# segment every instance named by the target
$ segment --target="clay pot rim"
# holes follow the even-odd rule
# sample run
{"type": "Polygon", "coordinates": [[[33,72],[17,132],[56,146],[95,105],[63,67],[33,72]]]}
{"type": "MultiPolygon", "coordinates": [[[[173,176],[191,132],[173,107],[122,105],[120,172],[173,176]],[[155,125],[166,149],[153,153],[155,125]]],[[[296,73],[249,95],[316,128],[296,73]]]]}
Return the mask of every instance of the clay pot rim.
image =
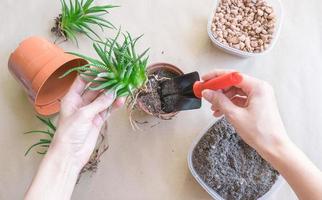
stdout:
{"type": "MultiPolygon", "coordinates": [[[[47,64],[43,66],[42,70],[38,72],[34,79],[32,81],[32,86],[37,85],[37,81],[38,82],[40,83],[36,93],[34,102],[33,104],[36,111],[41,115],[47,116],[49,115],[53,115],[59,112],[60,108],[60,102],[70,87],[72,85],[66,86],[65,90],[62,90],[60,94],[56,96],[53,100],[45,104],[40,104],[38,103],[40,94],[45,85],[49,84],[51,84],[47,82],[50,77],[58,70],[65,65],[71,62],[83,62],[84,64],[88,63],[86,60],[70,54],[65,53],[62,55],[57,57],[47,64]]],[[[68,80],[69,78],[72,84],[77,77],[77,74],[76,73],[68,76],[68,80]]]]}
{"type": "MultiPolygon", "coordinates": [[[[184,74],[184,73],[181,69],[174,65],[169,63],[163,62],[158,62],[152,64],[147,67],[147,72],[148,76],[155,70],[164,68],[170,70],[172,70],[172,72],[176,72],[178,76],[184,74]]],[[[180,112],[173,112],[169,113],[159,113],[159,115],[158,117],[162,119],[170,119],[179,113],[180,112]]],[[[142,110],[149,115],[153,116],[157,116],[148,110],[141,101],[138,100],[137,103],[140,109],[142,110]]]]}
{"type": "Polygon", "coordinates": [[[58,76],[59,76],[69,69],[81,65],[88,64],[87,61],[74,55],[65,53],[63,49],[49,41],[45,38],[40,36],[30,36],[20,42],[18,46],[10,55],[8,62],[8,69],[13,76],[20,84],[27,94],[29,100],[33,106],[35,111],[40,115],[47,116],[53,115],[59,112],[60,108],[60,99],[65,95],[77,76],[77,72],[69,76],[64,80],[58,80],[58,76]]]}
{"type": "MultiPolygon", "coordinates": [[[[51,104],[51,103],[42,104],[38,104],[37,101],[37,99],[41,89],[43,88],[49,78],[58,70],[63,66],[70,62],[77,61],[81,62],[83,61],[87,63],[89,63],[87,61],[73,55],[65,54],[67,55],[57,57],[42,67],[42,68],[36,75],[32,81],[32,87],[35,89],[37,89],[37,92],[35,98],[35,105],[44,106],[51,104]],[[39,85],[39,88],[36,88],[36,85],[39,85]],[[37,84],[37,82],[40,82],[40,84],[37,84]],[[46,75],[45,77],[43,76],[46,75]]],[[[78,76],[76,76],[71,79],[74,79],[78,76]]],[[[60,98],[62,97],[57,97],[60,98]]]]}

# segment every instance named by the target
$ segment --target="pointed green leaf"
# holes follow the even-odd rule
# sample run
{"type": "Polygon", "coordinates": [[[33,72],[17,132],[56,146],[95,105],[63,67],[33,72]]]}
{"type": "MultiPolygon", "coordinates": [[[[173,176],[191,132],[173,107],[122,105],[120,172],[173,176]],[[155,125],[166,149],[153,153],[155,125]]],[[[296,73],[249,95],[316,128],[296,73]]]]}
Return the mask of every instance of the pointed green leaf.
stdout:
{"type": "Polygon", "coordinates": [[[34,144],[28,148],[26,152],[25,153],[25,157],[30,151],[30,150],[37,146],[47,143],[45,142],[39,142],[35,144],[34,144]]]}
{"type": "Polygon", "coordinates": [[[108,88],[118,82],[116,81],[118,80],[111,80],[107,82],[100,85],[96,87],[89,87],[89,90],[95,90],[93,91],[100,90],[108,88]]]}

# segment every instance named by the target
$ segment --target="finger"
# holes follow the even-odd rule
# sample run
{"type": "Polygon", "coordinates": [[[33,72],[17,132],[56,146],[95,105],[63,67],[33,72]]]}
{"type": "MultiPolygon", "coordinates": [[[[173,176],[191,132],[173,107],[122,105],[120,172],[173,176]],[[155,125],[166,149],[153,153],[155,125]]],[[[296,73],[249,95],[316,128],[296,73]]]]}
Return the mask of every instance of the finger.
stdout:
{"type": "Polygon", "coordinates": [[[99,114],[104,121],[109,117],[111,113],[112,113],[124,105],[125,101],[125,98],[121,97],[123,98],[117,98],[113,103],[111,107],[109,107],[110,109],[105,110],[99,113],[99,114]]]}
{"type": "Polygon", "coordinates": [[[101,112],[109,108],[113,103],[115,101],[116,95],[115,91],[109,90],[111,91],[108,91],[103,93],[91,103],[86,106],[85,105],[82,109],[81,107],[81,112],[83,112],[89,117],[93,119],[97,115],[101,112]]]}
{"type": "Polygon", "coordinates": [[[113,104],[112,107],[111,112],[113,112],[118,109],[122,107],[123,106],[124,106],[126,98],[124,97],[119,97],[121,98],[117,98],[113,104]]]}
{"type": "Polygon", "coordinates": [[[83,92],[86,85],[86,82],[79,76],[77,76],[77,77],[70,88],[67,94],[65,95],[67,96],[72,95],[70,96],[77,95],[81,96],[82,92],[83,92]]]}
{"type": "Polygon", "coordinates": [[[211,108],[212,111],[216,111],[216,109],[214,105],[212,105],[211,108]]]}
{"type": "Polygon", "coordinates": [[[224,92],[225,95],[230,99],[235,96],[237,95],[242,96],[247,96],[245,92],[244,92],[239,88],[235,87],[231,87],[229,90],[225,91],[224,92]]]}
{"type": "Polygon", "coordinates": [[[77,77],[67,93],[63,98],[61,101],[61,113],[64,115],[69,115],[73,113],[81,106],[82,102],[80,96],[80,95],[85,87],[86,83],[79,77],[77,77]]]}
{"type": "Polygon", "coordinates": [[[211,108],[211,109],[213,112],[220,111],[214,106],[216,105],[212,105],[211,108]]]}
{"type": "Polygon", "coordinates": [[[236,71],[234,70],[227,70],[221,69],[217,69],[213,71],[202,76],[202,80],[206,81],[215,77],[219,76],[232,72],[236,71]]]}
{"type": "Polygon", "coordinates": [[[214,105],[216,109],[220,110],[227,118],[232,118],[240,112],[240,107],[237,106],[228,98],[221,92],[214,91],[210,90],[204,90],[202,94],[205,99],[214,105]]]}
{"type": "Polygon", "coordinates": [[[83,94],[82,96],[83,106],[85,106],[89,104],[95,100],[95,99],[103,92],[99,91],[86,90],[83,94]]]}
{"type": "Polygon", "coordinates": [[[237,87],[243,90],[247,95],[247,96],[252,93],[253,88],[254,88],[261,83],[261,80],[255,78],[244,74],[242,74],[243,78],[242,82],[234,87],[237,87]]]}
{"type": "Polygon", "coordinates": [[[232,98],[231,101],[236,105],[240,107],[247,107],[248,99],[244,97],[240,97],[236,96],[232,98]]]}
{"type": "Polygon", "coordinates": [[[92,91],[94,90],[89,90],[89,87],[94,87],[98,85],[98,83],[92,82],[90,81],[92,80],[99,81],[97,80],[102,80],[102,78],[97,77],[95,78],[91,77],[86,79],[89,80],[85,87],[84,91],[82,95],[83,100],[83,104],[84,106],[89,104],[90,103],[96,98],[98,97],[98,96],[102,91],[103,90],[98,90],[92,91]]]}
{"type": "Polygon", "coordinates": [[[108,109],[101,112],[97,115],[94,118],[93,123],[94,125],[99,127],[100,126],[108,119],[111,113],[111,107],[108,108],[108,109]]]}
{"type": "MultiPolygon", "coordinates": [[[[222,113],[219,109],[218,110],[214,104],[211,106],[211,110],[215,113],[213,114],[217,113],[218,115],[222,115],[222,113]]],[[[217,116],[216,115],[216,117],[217,117],[217,116]]]]}
{"type": "MultiPolygon", "coordinates": [[[[247,97],[235,96],[236,95],[227,94],[229,95],[225,94],[235,105],[242,107],[246,107],[247,105],[247,97]]],[[[212,104],[211,109],[211,110],[215,112],[218,111],[219,111],[214,104],[213,106],[212,104]]]]}
{"type": "Polygon", "coordinates": [[[213,114],[214,117],[218,117],[217,118],[222,116],[224,114],[218,110],[219,111],[215,111],[213,114]]]}

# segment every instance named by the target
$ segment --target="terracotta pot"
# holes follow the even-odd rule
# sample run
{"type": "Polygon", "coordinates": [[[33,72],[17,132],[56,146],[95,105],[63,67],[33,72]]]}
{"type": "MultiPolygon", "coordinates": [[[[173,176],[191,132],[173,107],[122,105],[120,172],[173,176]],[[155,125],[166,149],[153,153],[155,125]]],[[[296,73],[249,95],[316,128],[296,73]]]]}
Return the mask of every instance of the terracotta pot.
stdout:
{"type": "Polygon", "coordinates": [[[74,73],[64,78],[60,79],[59,77],[67,70],[74,67],[83,65],[88,63],[85,60],[66,53],[60,48],[49,42],[44,38],[33,36],[21,42],[17,49],[10,55],[8,66],[9,70],[16,79],[22,86],[26,92],[30,101],[32,102],[37,113],[41,115],[48,116],[59,112],[60,108],[60,100],[66,93],[76,77],[78,73],[74,73]]]}
{"type": "MultiPolygon", "coordinates": [[[[171,72],[175,74],[180,75],[185,74],[179,68],[171,64],[167,63],[156,63],[147,67],[147,71],[148,75],[150,75],[159,70],[165,70],[171,72]]],[[[154,114],[149,111],[143,103],[138,99],[137,103],[139,108],[149,115],[151,115],[155,116],[154,114]]],[[[162,119],[170,119],[175,116],[178,112],[171,112],[173,113],[160,114],[158,117],[162,119]]]]}

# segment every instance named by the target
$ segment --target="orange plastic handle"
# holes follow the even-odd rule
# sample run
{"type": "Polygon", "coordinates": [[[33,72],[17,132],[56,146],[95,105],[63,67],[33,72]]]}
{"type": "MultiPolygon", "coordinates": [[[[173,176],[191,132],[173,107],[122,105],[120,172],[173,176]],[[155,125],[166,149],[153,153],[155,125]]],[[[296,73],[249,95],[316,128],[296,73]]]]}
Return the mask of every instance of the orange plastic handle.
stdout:
{"type": "Polygon", "coordinates": [[[206,89],[214,90],[218,90],[223,89],[237,85],[241,83],[243,79],[242,75],[238,72],[233,72],[220,76],[216,77],[205,82],[198,81],[194,83],[193,88],[194,93],[196,97],[201,98],[202,98],[202,91],[206,89]]]}

